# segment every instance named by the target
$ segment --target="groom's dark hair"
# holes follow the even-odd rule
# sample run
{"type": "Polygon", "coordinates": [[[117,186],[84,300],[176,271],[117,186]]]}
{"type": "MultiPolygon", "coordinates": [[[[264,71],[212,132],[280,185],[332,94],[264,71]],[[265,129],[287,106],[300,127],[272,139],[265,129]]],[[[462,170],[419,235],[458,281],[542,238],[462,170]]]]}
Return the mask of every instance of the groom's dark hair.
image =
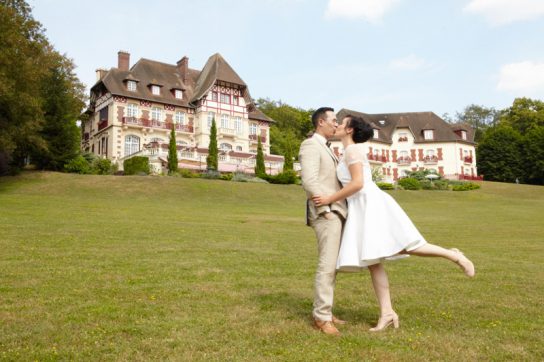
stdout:
{"type": "Polygon", "coordinates": [[[319,119],[324,118],[326,113],[326,112],[330,111],[334,112],[334,109],[330,107],[319,107],[312,115],[312,121],[314,128],[317,128],[319,119]]]}

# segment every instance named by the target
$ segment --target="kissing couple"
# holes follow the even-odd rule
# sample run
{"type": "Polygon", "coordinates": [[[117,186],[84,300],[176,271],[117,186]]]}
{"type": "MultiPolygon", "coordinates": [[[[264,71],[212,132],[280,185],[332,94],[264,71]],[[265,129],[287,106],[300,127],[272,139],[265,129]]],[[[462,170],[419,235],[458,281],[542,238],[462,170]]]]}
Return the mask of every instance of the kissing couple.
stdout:
{"type": "Polygon", "coordinates": [[[312,122],[316,132],[301,144],[299,156],[302,184],[307,196],[307,222],[314,230],[317,238],[318,262],[315,278],[315,289],[313,309],[313,326],[328,335],[341,335],[336,326],[347,323],[332,314],[334,291],[337,271],[354,271],[369,270],[380,310],[378,322],[370,331],[381,331],[391,325],[399,328],[399,318],[392,307],[388,277],[383,265],[384,260],[401,258],[410,255],[445,258],[459,265],[468,277],[476,275],[473,263],[457,249],[447,249],[428,243],[419,232],[406,214],[391,196],[380,189],[373,181],[364,143],[373,136],[373,129],[363,118],[351,115],[346,116],[338,123],[333,107],[321,107],[312,114],[312,122]],[[333,137],[341,140],[344,148],[343,156],[340,161],[328,145],[328,141],[333,137]]]}

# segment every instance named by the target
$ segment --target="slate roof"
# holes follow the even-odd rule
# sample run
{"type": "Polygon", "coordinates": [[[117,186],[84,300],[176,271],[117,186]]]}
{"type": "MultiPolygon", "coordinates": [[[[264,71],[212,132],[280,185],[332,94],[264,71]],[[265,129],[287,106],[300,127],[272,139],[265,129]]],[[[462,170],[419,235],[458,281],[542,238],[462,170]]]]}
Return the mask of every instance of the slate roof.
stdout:
{"type": "Polygon", "coordinates": [[[474,133],[472,129],[468,129],[462,128],[467,131],[467,140],[462,140],[460,135],[456,134],[454,125],[449,124],[433,112],[417,112],[395,113],[369,114],[347,109],[342,109],[336,114],[339,121],[349,114],[359,116],[374,127],[378,129],[379,138],[371,140],[391,144],[393,141],[392,136],[395,130],[405,128],[409,130],[414,137],[416,143],[451,142],[457,142],[474,143],[474,133]],[[425,140],[422,131],[431,129],[435,132],[433,140],[425,140]]]}

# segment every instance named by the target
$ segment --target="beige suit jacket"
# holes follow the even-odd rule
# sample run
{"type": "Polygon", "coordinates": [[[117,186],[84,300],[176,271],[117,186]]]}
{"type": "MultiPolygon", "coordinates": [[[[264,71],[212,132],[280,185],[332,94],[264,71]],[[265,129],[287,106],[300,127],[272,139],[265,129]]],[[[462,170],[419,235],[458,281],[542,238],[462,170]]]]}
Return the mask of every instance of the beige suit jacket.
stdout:
{"type": "Polygon", "coordinates": [[[325,145],[315,135],[303,141],[300,147],[299,158],[301,166],[301,176],[303,188],[306,192],[308,200],[307,205],[307,218],[308,224],[318,218],[320,213],[327,211],[328,206],[332,212],[334,211],[346,218],[347,213],[347,208],[344,200],[336,202],[330,205],[323,205],[317,208],[311,198],[313,195],[330,195],[341,189],[341,185],[336,176],[336,167],[339,161],[330,148],[325,145]]]}

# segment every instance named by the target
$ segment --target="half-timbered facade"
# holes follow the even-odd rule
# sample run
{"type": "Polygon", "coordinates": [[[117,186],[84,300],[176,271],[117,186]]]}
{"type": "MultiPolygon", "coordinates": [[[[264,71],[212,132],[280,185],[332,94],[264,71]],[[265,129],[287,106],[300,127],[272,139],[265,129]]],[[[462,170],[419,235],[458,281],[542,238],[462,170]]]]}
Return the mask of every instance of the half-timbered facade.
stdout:
{"type": "Polygon", "coordinates": [[[178,158],[181,168],[205,169],[212,119],[216,121],[218,146],[220,150],[219,161],[220,171],[236,171],[253,172],[258,141],[262,143],[267,169],[273,173],[282,169],[283,157],[270,154],[270,124],[274,121],[266,116],[255,107],[246,84],[223,58],[219,53],[210,57],[202,70],[189,69],[188,58],[184,57],[174,65],[141,58],[130,68],[130,54],[122,51],[118,54],[118,66],[109,70],[97,69],[97,82],[92,88],[87,120],[82,123],[82,150],[110,159],[121,166],[125,159],[138,155],[148,156],[157,173],[165,166],[171,129],[175,129],[178,148],[178,158]]]}
{"type": "MultiPolygon", "coordinates": [[[[406,171],[412,171],[430,169],[449,179],[480,179],[477,172],[475,153],[474,133],[471,127],[461,124],[450,125],[432,112],[422,112],[379,114],[368,114],[346,109],[341,109],[336,116],[339,121],[349,114],[360,116],[374,128],[374,136],[366,143],[368,148],[367,156],[371,165],[378,168],[386,181],[395,181],[406,175],[406,171]]],[[[343,153],[343,147],[340,141],[332,141],[333,150],[338,154],[343,153]]]]}

